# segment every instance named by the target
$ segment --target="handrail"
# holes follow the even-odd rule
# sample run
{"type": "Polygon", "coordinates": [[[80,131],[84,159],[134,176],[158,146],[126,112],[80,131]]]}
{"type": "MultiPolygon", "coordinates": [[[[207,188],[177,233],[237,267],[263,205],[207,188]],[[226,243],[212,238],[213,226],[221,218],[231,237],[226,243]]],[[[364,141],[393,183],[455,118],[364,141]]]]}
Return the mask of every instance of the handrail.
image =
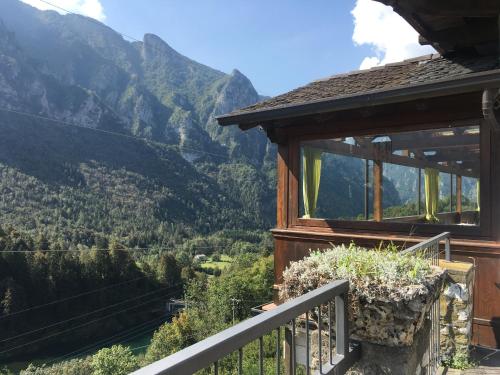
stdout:
{"type": "MultiPolygon", "coordinates": [[[[429,339],[429,349],[427,352],[429,357],[427,369],[427,374],[432,375],[436,374],[441,360],[441,355],[440,320],[441,315],[440,308],[440,301],[438,297],[432,304],[428,313],[428,316],[431,322],[431,327],[429,339]]],[[[403,254],[412,255],[416,255],[419,253],[425,258],[430,260],[432,265],[439,266],[440,252],[439,246],[443,240],[445,243],[445,260],[450,261],[451,259],[450,244],[450,232],[443,232],[443,233],[421,242],[401,252],[403,254]]]]}
{"type": "Polygon", "coordinates": [[[337,341],[336,355],[330,361],[330,367],[346,368],[356,353],[351,356],[354,350],[350,350],[347,323],[347,297],[350,283],[346,280],[337,280],[278,306],[274,309],[253,317],[167,357],[135,371],[133,375],[170,374],[191,374],[215,364],[215,368],[218,368],[217,361],[230,354],[242,348],[253,341],[262,337],[287,324],[311,310],[335,299],[335,305],[337,341]]]}
{"type": "Polygon", "coordinates": [[[408,254],[415,253],[421,250],[424,250],[433,245],[437,243],[438,245],[441,241],[445,241],[445,260],[450,261],[451,259],[450,244],[450,240],[451,236],[450,232],[444,232],[442,233],[408,248],[401,252],[401,254],[408,254]]]}

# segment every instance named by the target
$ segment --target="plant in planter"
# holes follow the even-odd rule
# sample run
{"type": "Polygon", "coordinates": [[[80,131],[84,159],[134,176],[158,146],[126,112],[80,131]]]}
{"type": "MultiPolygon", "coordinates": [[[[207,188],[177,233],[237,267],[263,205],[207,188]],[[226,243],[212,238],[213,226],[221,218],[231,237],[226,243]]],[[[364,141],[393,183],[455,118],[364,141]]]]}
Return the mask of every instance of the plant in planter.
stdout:
{"type": "MultiPolygon", "coordinates": [[[[432,304],[439,296],[443,283],[445,271],[438,267],[432,266],[428,260],[421,257],[403,255],[391,248],[365,249],[352,244],[348,246],[335,246],[325,251],[317,251],[300,261],[291,263],[283,274],[283,285],[280,296],[284,300],[294,298],[335,280],[346,279],[350,281],[349,302],[350,335],[355,339],[390,346],[408,346],[412,344],[415,333],[419,331],[432,304]]],[[[317,316],[312,315],[317,321],[317,316]]]]}

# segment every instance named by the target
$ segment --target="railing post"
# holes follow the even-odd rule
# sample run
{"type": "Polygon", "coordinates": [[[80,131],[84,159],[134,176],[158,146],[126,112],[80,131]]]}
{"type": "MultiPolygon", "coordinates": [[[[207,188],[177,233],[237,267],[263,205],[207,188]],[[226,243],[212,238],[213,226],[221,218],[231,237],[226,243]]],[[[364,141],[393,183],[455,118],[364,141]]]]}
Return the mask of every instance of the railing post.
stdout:
{"type": "Polygon", "coordinates": [[[445,240],[445,259],[446,261],[450,261],[451,259],[450,240],[449,234],[448,236],[445,240]]]}
{"type": "Polygon", "coordinates": [[[285,373],[287,375],[292,375],[292,359],[293,361],[292,354],[292,334],[291,329],[285,326],[284,331],[285,331],[284,350],[284,357],[286,360],[284,364],[285,369],[284,367],[285,373]]]}
{"type": "Polygon", "coordinates": [[[349,353],[349,338],[348,315],[348,293],[345,293],[335,297],[335,307],[336,329],[336,354],[346,357],[349,353]]]}

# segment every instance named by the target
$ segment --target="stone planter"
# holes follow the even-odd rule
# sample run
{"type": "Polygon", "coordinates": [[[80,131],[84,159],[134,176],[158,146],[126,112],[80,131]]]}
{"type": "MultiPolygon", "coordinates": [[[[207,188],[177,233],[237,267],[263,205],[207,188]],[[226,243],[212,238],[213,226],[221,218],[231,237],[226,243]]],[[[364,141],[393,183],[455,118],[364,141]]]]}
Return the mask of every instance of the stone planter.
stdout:
{"type": "MultiPolygon", "coordinates": [[[[426,315],[434,301],[439,297],[445,277],[445,271],[438,267],[433,267],[433,272],[420,284],[407,286],[396,290],[392,290],[381,285],[366,284],[363,288],[351,288],[349,295],[349,325],[351,338],[358,341],[394,347],[398,346],[411,346],[416,334],[423,326],[426,315]]],[[[286,299],[295,297],[290,285],[284,283],[281,295],[286,299]]],[[[323,329],[327,329],[327,322],[325,321],[327,314],[325,305],[322,315],[322,320],[323,329]]],[[[312,311],[311,318],[317,323],[317,315],[312,311]]],[[[327,283],[327,280],[323,280],[322,284],[317,287],[327,283]]]]}
{"type": "Polygon", "coordinates": [[[362,291],[351,290],[349,298],[351,306],[349,314],[351,337],[356,340],[389,346],[411,346],[417,332],[422,328],[426,316],[435,300],[439,298],[444,281],[444,271],[436,267],[433,274],[421,284],[409,286],[397,291],[387,291],[387,294],[376,298],[367,298],[362,291]]]}

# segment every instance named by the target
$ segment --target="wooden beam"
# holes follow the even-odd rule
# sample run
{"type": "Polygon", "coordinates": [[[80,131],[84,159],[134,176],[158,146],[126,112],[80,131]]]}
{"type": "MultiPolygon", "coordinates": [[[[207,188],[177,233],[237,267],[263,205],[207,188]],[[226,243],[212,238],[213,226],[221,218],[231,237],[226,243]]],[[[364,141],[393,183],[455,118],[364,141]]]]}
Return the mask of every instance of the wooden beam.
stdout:
{"type": "Polygon", "coordinates": [[[442,162],[449,161],[447,162],[466,161],[477,162],[479,165],[480,155],[479,145],[477,149],[462,149],[464,148],[445,150],[438,150],[435,155],[429,155],[425,156],[426,160],[434,162],[442,162]]]}
{"type": "Polygon", "coordinates": [[[494,0],[438,0],[417,0],[401,2],[401,1],[396,2],[395,0],[376,0],[387,5],[392,6],[397,5],[409,12],[422,15],[423,14],[440,17],[496,17],[500,12],[500,5],[498,1],[494,0]]]}
{"type": "Polygon", "coordinates": [[[447,136],[430,136],[430,133],[421,135],[416,134],[406,135],[396,135],[391,143],[393,150],[418,150],[422,149],[426,150],[446,148],[459,148],[467,146],[472,147],[479,147],[479,134],[470,134],[447,136]]]}
{"type": "Polygon", "coordinates": [[[377,222],[381,222],[383,218],[383,162],[380,160],[375,160],[373,163],[373,206],[374,220],[377,222]]]}
{"type": "MultiPolygon", "coordinates": [[[[479,44],[483,44],[490,41],[494,41],[498,39],[498,35],[497,16],[489,18],[478,18],[473,22],[469,21],[468,23],[461,26],[443,29],[438,31],[434,30],[427,35],[432,37],[430,39],[426,38],[425,41],[433,40],[430,44],[434,43],[445,44],[451,48],[459,50],[465,47],[473,47],[479,44]]],[[[419,42],[425,42],[421,38],[419,42]]]]}
{"type": "Polygon", "coordinates": [[[355,157],[372,160],[377,159],[388,163],[406,166],[416,168],[433,168],[445,173],[458,174],[465,176],[477,178],[479,176],[479,172],[474,169],[471,170],[462,168],[464,166],[447,166],[443,165],[423,159],[419,159],[402,156],[380,151],[372,146],[362,148],[358,146],[344,143],[327,140],[304,141],[303,143],[315,148],[321,149],[327,152],[346,156],[355,157]]]}

